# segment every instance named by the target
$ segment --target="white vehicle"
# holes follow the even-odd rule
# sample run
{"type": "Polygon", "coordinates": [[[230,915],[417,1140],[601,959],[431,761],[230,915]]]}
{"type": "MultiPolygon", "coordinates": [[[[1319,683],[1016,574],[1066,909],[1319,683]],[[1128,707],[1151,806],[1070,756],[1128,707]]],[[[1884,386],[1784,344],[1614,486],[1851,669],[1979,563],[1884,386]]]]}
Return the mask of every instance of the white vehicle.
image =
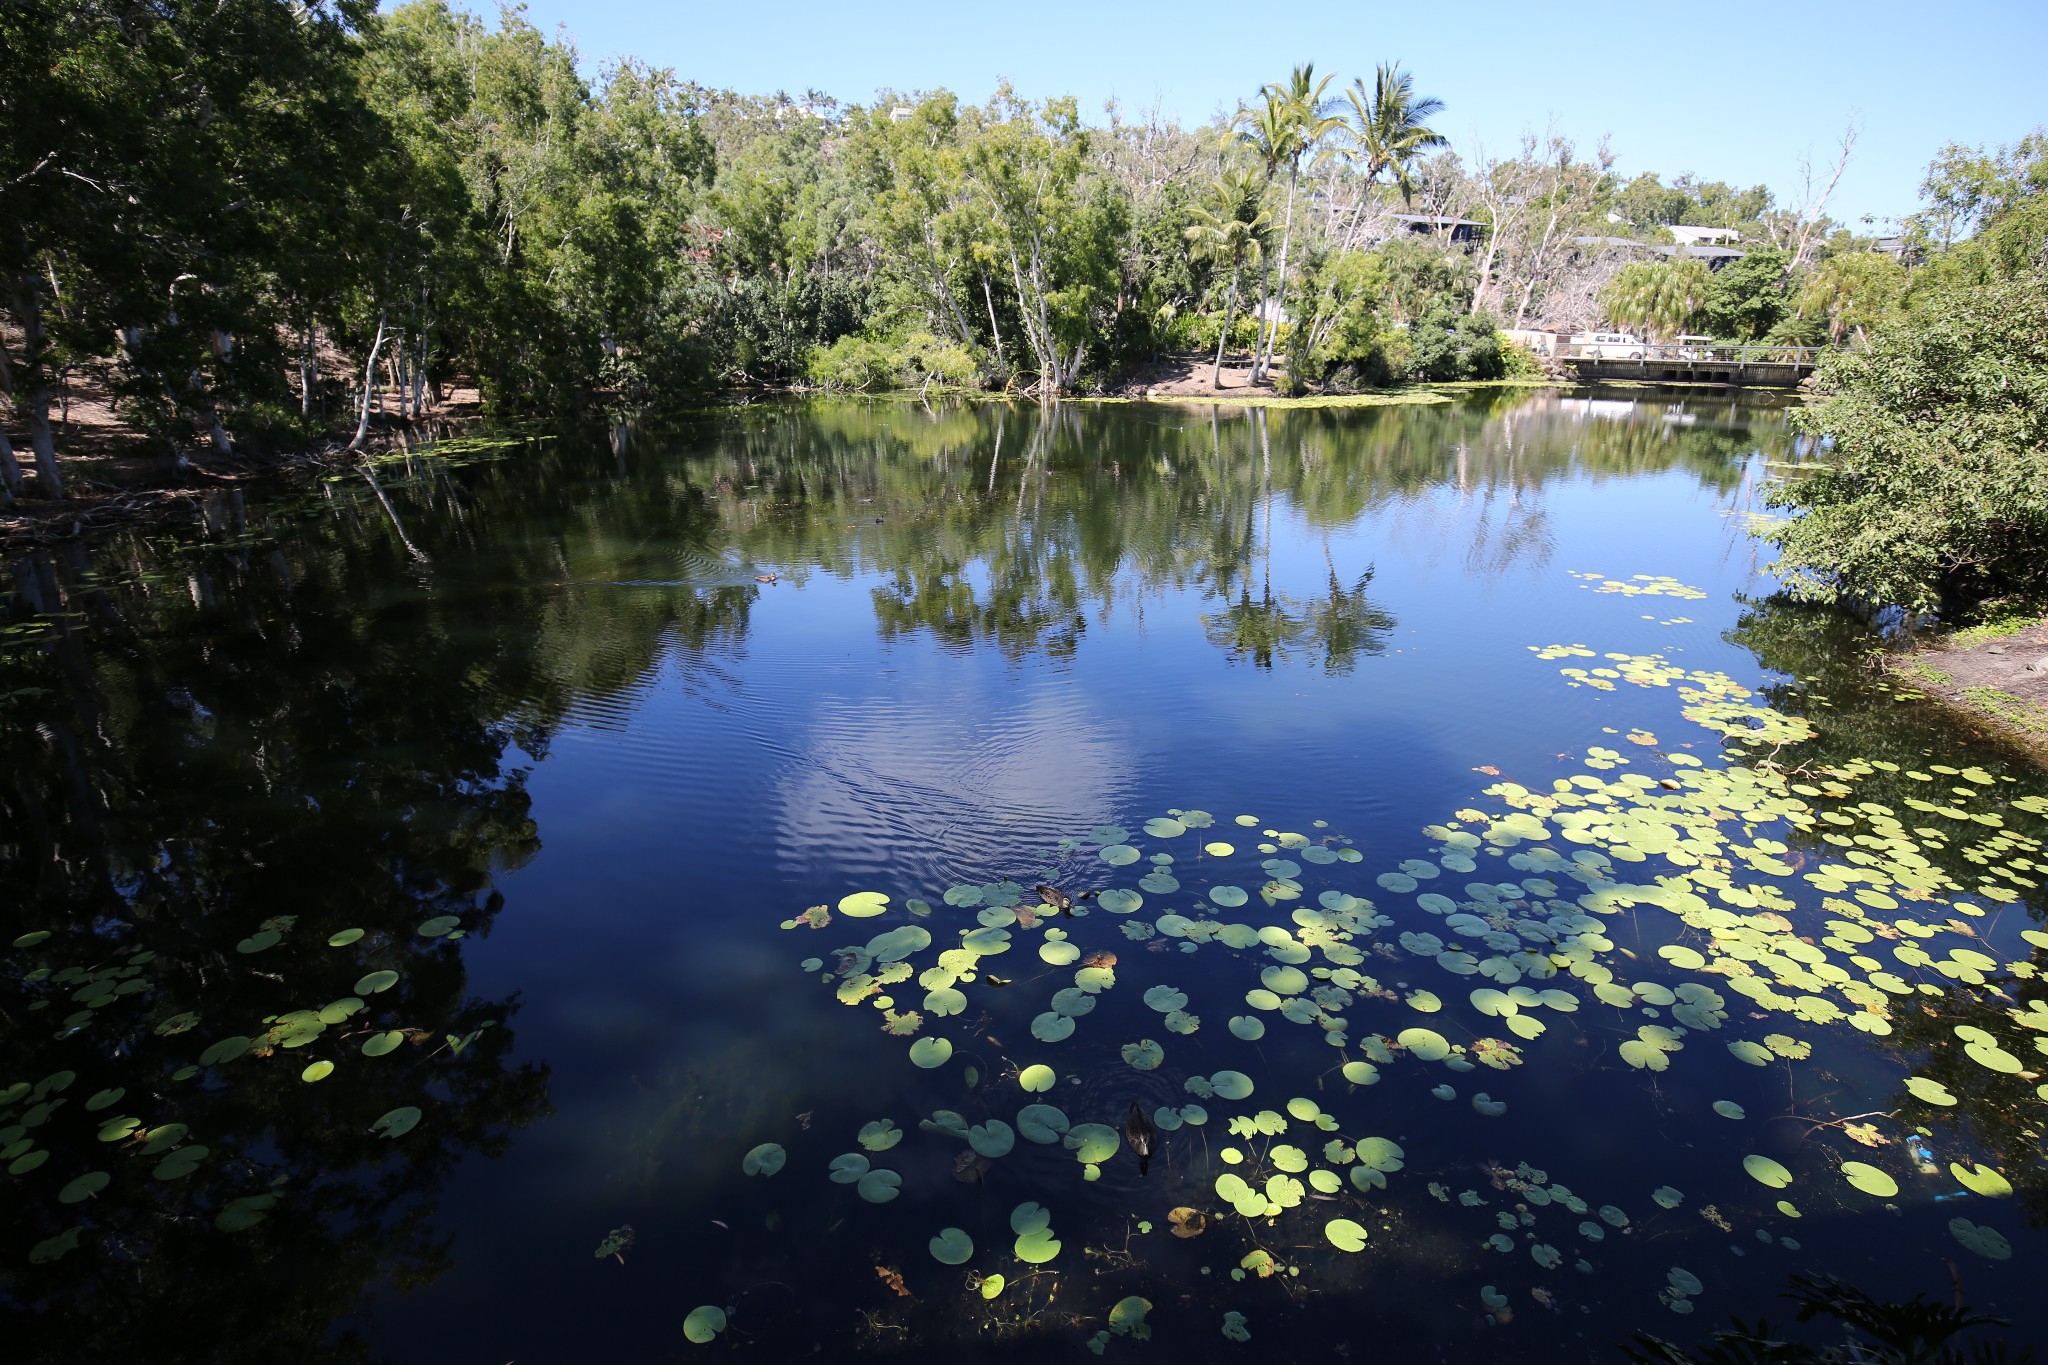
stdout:
{"type": "Polygon", "coordinates": [[[1570,342],[1573,355],[1590,359],[1619,359],[1640,360],[1644,358],[1648,348],[1640,338],[1625,333],[1590,332],[1574,334],[1570,342]]]}

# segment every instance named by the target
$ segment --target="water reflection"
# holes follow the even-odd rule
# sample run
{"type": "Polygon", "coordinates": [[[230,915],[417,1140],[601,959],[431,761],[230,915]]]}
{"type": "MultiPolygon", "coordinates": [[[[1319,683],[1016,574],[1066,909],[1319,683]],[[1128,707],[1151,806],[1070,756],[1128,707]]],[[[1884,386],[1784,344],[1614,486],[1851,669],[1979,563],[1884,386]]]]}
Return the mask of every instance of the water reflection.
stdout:
{"type": "MultiPolygon", "coordinates": [[[[502,909],[491,882],[539,848],[514,747],[540,741],[467,680],[487,659],[387,592],[371,550],[317,533],[294,547],[254,544],[182,558],[147,556],[139,543],[38,552],[14,564],[18,623],[37,626],[0,657],[0,942],[7,942],[0,997],[7,1041],[0,1118],[12,1194],[0,1216],[0,1294],[14,1312],[9,1348],[22,1360],[124,1355],[156,1360],[251,1361],[314,1353],[369,1359],[364,1340],[328,1343],[329,1329],[377,1282],[425,1283],[447,1266],[447,1235],[432,1224],[440,1183],[466,1152],[493,1153],[548,1110],[546,1066],[514,1059],[516,1000],[469,995],[458,940],[421,934],[438,923],[481,938],[502,909]],[[379,1117],[412,1107],[424,1115],[402,1138],[372,1132],[379,1117]],[[372,991],[358,982],[387,969],[395,982],[372,991]],[[367,1057],[364,1043],[382,1035],[392,1046],[367,1057]]],[[[239,500],[203,508],[203,528],[230,543],[247,533],[239,500]]]]}
{"type": "MultiPolygon", "coordinates": [[[[952,882],[1107,884],[1093,845],[1056,842],[1199,798],[1330,819],[1374,861],[1307,870],[1376,896],[1374,875],[1436,853],[1416,831],[1480,799],[1496,764],[1540,789],[1574,746],[1613,742],[1649,711],[1585,709],[1522,646],[1624,627],[1708,655],[1715,642],[1574,589],[1565,568],[1674,571],[1655,518],[1740,500],[1750,456],[1788,440],[1770,415],[1653,403],[1491,398],[1399,411],[777,405],[458,458],[424,453],[275,502],[207,506],[182,548],[124,539],[22,561],[0,660],[7,936],[53,931],[12,955],[0,1002],[25,1093],[0,1128],[57,1097],[32,1139],[52,1152],[0,1229],[45,1354],[73,1337],[141,1352],[172,1322],[200,1359],[230,1327],[267,1352],[310,1348],[375,1285],[420,1285],[423,1318],[466,1310],[549,1333],[536,1355],[587,1346],[549,1294],[610,1306],[615,1343],[671,1345],[679,1311],[716,1298],[760,1349],[796,1355],[823,1340],[934,1355],[983,1328],[1024,1357],[1086,1338],[1118,1285],[1175,1287],[1155,1345],[1203,1359],[1223,1303],[1252,1304],[1258,1341],[1341,1340],[1369,1321],[1403,1346],[1479,1329],[1482,1284],[1514,1289],[1522,1319],[1502,1358],[1586,1347],[1660,1292],[1632,1282],[1636,1246],[1721,1249],[1718,1218],[1772,1217],[1736,1164],[1704,1176],[1681,1215],[1645,1203],[1681,1144],[1737,1139],[1690,1128],[1707,1084],[1753,1084],[1761,1148],[1793,1162],[1802,1124],[1890,1106],[1900,1064],[1958,1095],[1931,1149],[1995,1159],[2039,1209],[2022,1082],[1971,1077],[1952,1027],[2009,1006],[1981,990],[1919,995],[1884,1042],[1760,1076],[1700,1045],[1656,1088],[1614,1054],[1627,1026],[1560,1013],[1529,1067],[1461,1078],[1454,1106],[1396,1089],[1346,1091],[1320,1029],[1233,1036],[1243,980],[1186,1036],[1130,991],[1110,994],[1063,1054],[1030,1032],[1053,987],[1035,940],[942,1026],[961,1040],[948,1070],[914,1072],[865,1008],[851,1014],[794,963],[870,939],[859,921],[782,933],[775,922],[858,885],[931,895],[952,882]],[[1170,1242],[1122,1203],[1155,1194],[1120,1167],[1083,1190],[1065,1148],[1019,1149],[966,1185],[950,1165],[910,1164],[901,1203],[865,1209],[818,1172],[882,1115],[905,1127],[949,1105],[1015,1118],[1010,1060],[1056,1059],[1074,1120],[1118,1122],[1135,1088],[1119,1044],[1162,1040],[1169,1061],[1135,1087],[1161,1102],[1239,1049],[1273,1068],[1276,1110],[1299,1087],[1412,1152],[1405,1182],[1371,1196],[1374,1254],[1344,1262],[1309,1230],[1284,1248],[1302,1279],[1212,1292],[1246,1251],[1220,1221],[1203,1242],[1170,1242]],[[926,1239],[956,1215],[993,1228],[1052,1181],[1073,1261],[984,1301],[924,1263],[926,1239]],[[1574,1217],[1543,1233],[1615,1278],[1543,1280],[1568,1309],[1530,1295],[1542,1261],[1475,1250],[1532,1186],[1531,1166],[1646,1225],[1589,1251],[1574,1217]],[[524,1143],[519,1181],[453,1194],[459,1155],[497,1152],[555,1102],[564,1113],[524,1143]],[[642,1235],[603,1289],[552,1277],[626,1222],[642,1235]],[[735,1188],[736,1154],[769,1134],[790,1141],[806,1172],[735,1188]],[[210,1152],[186,1177],[151,1180],[150,1134],[175,1121],[210,1152]],[[213,1222],[283,1174],[277,1200],[243,1233],[213,1222]],[[270,1308],[204,1313],[237,1280],[262,1287],[270,1308]],[[241,1036],[257,1051],[172,1080],[218,1040],[241,1036]],[[78,1225],[77,1248],[31,1267],[28,1251],[78,1225]],[[367,1129],[407,1105],[425,1117],[397,1139],[367,1129]],[[96,1166],[112,1180],[75,1205],[60,1192],[96,1166]],[[297,1013],[364,1000],[316,1035],[297,1013]],[[1515,1106],[1501,1123],[1469,1105],[1483,1087],[1515,1106]],[[1587,547],[1632,531],[1614,562],[1583,563],[1587,547]],[[905,1274],[916,1300],[894,1295],[876,1265],[905,1274]],[[453,918],[462,940],[417,932],[453,918]]],[[[1784,709],[1835,702],[1809,768],[1956,746],[1883,697],[1852,708],[1840,645],[1761,605],[1720,650],[1789,673],[1784,709]]],[[[1430,1018],[1464,1047],[1462,987],[1409,948],[1360,945],[1357,1034],[1416,1023],[1425,979],[1445,996],[1430,1018]]],[[[1109,938],[1127,979],[1204,990],[1249,961],[1151,936],[1109,938]]],[[[1156,1190],[1212,1209],[1216,1128],[1163,1133],[1156,1190]]],[[[460,1329],[419,1342],[360,1317],[362,1337],[410,1359],[447,1356],[460,1329]]],[[[1864,1225],[1816,1194],[1805,1240],[1838,1250],[1864,1225]]],[[[1929,861],[1974,885],[1980,841],[1923,842],[1929,861]]],[[[1862,777],[1855,799],[1905,805],[1910,777],[1862,777]]],[[[1276,874],[1232,825],[1253,895],[1276,874]]],[[[2024,1003],[2038,980],[2003,968],[1984,983],[2024,1003]]],[[[948,905],[925,921],[948,935],[977,911],[948,905]]],[[[1816,859],[1837,853],[1817,832],[1785,839],[1816,859]]],[[[1727,532],[1672,532],[1696,556],[1727,532]]],[[[1623,945],[1654,964],[1655,928],[1623,945]]],[[[1120,932],[1098,913],[1074,937],[1120,932]]]]}

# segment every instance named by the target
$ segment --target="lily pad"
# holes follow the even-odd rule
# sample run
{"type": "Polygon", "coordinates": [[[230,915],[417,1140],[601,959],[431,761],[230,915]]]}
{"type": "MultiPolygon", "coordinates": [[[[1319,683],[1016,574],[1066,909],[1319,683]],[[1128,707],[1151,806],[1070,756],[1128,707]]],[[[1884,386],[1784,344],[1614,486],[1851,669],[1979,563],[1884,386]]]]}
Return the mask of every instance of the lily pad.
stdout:
{"type": "Polygon", "coordinates": [[[1228,1026],[1231,1033],[1238,1038],[1247,1041],[1255,1041],[1264,1036],[1266,1030],[1263,1021],[1254,1016],[1241,1015],[1232,1017],[1229,1021],[1228,1026]]]}
{"type": "Polygon", "coordinates": [[[1017,1116],[1017,1130],[1026,1140],[1043,1145],[1055,1144],[1069,1131],[1070,1123],[1064,1112],[1050,1104],[1034,1103],[1021,1109],[1017,1116]]]}
{"type": "Polygon", "coordinates": [[[835,1183],[855,1184],[869,1172],[871,1165],[868,1155],[863,1152],[848,1152],[837,1156],[829,1163],[828,1178],[835,1183]]]}
{"type": "Polygon", "coordinates": [[[946,1038],[933,1036],[919,1039],[910,1046],[909,1055],[912,1062],[921,1069],[932,1069],[943,1065],[953,1054],[953,1044],[946,1038]]]}
{"type": "Polygon", "coordinates": [[[774,1176],[783,1168],[787,1160],[787,1150],[778,1143],[768,1142],[753,1147],[744,1156],[742,1162],[743,1172],[748,1175],[774,1176]]]}
{"type": "Polygon", "coordinates": [[[1840,1171],[1844,1178],[1856,1189],[1880,1198],[1889,1198],[1898,1193],[1899,1186],[1894,1178],[1881,1169],[1870,1164],[1856,1161],[1848,1161],[1841,1164],[1840,1171]]]}
{"type": "Polygon", "coordinates": [[[705,1344],[710,1342],[727,1327],[727,1317],[723,1309],[712,1305],[701,1305],[691,1310],[685,1317],[683,1331],[687,1340],[696,1344],[705,1344]]]}
{"type": "Polygon", "coordinates": [[[1121,1052],[1124,1061],[1133,1068],[1144,1071],[1156,1069],[1163,1061],[1164,1055],[1162,1046],[1154,1040],[1147,1038],[1137,1042],[1123,1045],[1121,1052]]]}
{"type": "Polygon", "coordinates": [[[1214,1094],[1228,1100],[1243,1100],[1253,1093],[1254,1085],[1251,1078],[1240,1072],[1232,1070],[1222,1070],[1214,1073],[1208,1077],[1208,1083],[1214,1094]]]}
{"type": "Polygon", "coordinates": [[[373,1122],[370,1130],[386,1138],[397,1138],[411,1131],[422,1119],[422,1110],[414,1106],[402,1106],[389,1111],[373,1122]]]}
{"type": "Polygon", "coordinates": [[[1439,1061],[1449,1056],[1451,1049],[1449,1042],[1441,1034],[1426,1028],[1416,1027],[1402,1030],[1397,1036],[1395,1041],[1417,1059],[1425,1061],[1439,1061]]]}
{"type": "Polygon", "coordinates": [[[1031,1064],[1021,1069],[1018,1077],[1021,1088],[1028,1092],[1041,1093],[1051,1090],[1058,1078],[1052,1068],[1043,1064],[1031,1064]]]}
{"type": "Polygon", "coordinates": [[[1965,1247],[1989,1259],[2004,1261],[2011,1258],[2012,1250],[2009,1241],[1995,1229],[1976,1224],[1965,1218],[1958,1217],[1950,1220],[1948,1226],[1952,1235],[1965,1247]]]}
{"type": "Polygon", "coordinates": [[[886,894],[870,891],[851,893],[841,898],[837,905],[839,913],[850,918],[862,918],[875,917],[884,913],[890,898],[886,894]]]}
{"type": "Polygon", "coordinates": [[[1746,1118],[1746,1111],[1743,1106],[1735,1102],[1727,1100],[1718,1100],[1713,1103],[1712,1108],[1717,1115],[1732,1120],[1740,1120],[1746,1118]]]}
{"type": "Polygon", "coordinates": [[[877,1204],[885,1203],[897,1198],[903,1180],[897,1172],[885,1169],[874,1169],[861,1176],[856,1183],[856,1191],[863,1200],[877,1204]]]}
{"type": "Polygon", "coordinates": [[[1790,1185],[1793,1180],[1792,1173],[1778,1161],[1765,1156],[1753,1154],[1745,1157],[1743,1163],[1745,1171],[1762,1184],[1774,1188],[1782,1188],[1790,1185]]]}
{"type": "Polygon", "coordinates": [[[945,1265],[962,1265],[972,1258],[974,1249],[972,1240],[965,1231],[956,1227],[946,1227],[930,1239],[929,1246],[933,1258],[945,1265]]]}
{"type": "Polygon", "coordinates": [[[59,1202],[65,1204],[79,1203],[95,1194],[111,1181],[110,1173],[102,1171],[95,1171],[78,1177],[65,1185],[57,1197],[59,1202]]]}
{"type": "Polygon", "coordinates": [[[1978,1195],[1986,1197],[2010,1197],[2013,1193],[2013,1187],[2002,1173],[1994,1169],[1972,1165],[1966,1167],[1960,1163],[1950,1163],[1950,1172],[1965,1188],[1978,1195]]]}
{"type": "Polygon", "coordinates": [[[1366,1229],[1352,1220],[1344,1218],[1331,1219],[1325,1226],[1325,1234],[1329,1241],[1341,1251],[1356,1252],[1363,1250],[1368,1236],[1366,1229]]]}

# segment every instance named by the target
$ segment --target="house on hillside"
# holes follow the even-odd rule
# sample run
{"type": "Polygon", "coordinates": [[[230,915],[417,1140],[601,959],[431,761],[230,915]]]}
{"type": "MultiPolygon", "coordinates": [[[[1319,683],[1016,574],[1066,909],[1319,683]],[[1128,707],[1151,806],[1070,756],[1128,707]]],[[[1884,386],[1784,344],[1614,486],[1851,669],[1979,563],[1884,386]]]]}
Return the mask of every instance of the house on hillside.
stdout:
{"type": "Polygon", "coordinates": [[[1389,221],[1398,230],[1417,235],[1434,236],[1469,250],[1475,249],[1486,231],[1486,225],[1480,221],[1437,215],[1397,213],[1389,215],[1389,221]]]}
{"type": "Polygon", "coordinates": [[[1671,225],[1667,228],[1678,244],[1687,246],[1702,245],[1726,246],[1741,241],[1737,229],[1683,225],[1671,225]]]}

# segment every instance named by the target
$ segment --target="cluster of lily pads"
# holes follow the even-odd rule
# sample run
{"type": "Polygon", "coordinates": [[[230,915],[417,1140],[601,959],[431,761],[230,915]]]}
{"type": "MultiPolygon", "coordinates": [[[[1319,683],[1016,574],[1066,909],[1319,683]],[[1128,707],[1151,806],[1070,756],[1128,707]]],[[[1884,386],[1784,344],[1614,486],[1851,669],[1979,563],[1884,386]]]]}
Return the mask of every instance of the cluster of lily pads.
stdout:
{"type": "MultiPolygon", "coordinates": [[[[1831,1028],[1882,1038],[1911,1000],[2036,970],[1992,949],[1984,903],[2010,904],[2036,888],[2043,843],[2007,818],[2048,815],[2048,800],[2004,792],[2011,779],[1935,764],[1904,775],[1929,785],[1905,812],[1857,796],[1857,781],[1897,766],[1863,761],[1807,771],[1774,757],[1816,732],[1724,675],[1665,660],[1553,644],[1538,658],[1605,662],[1562,670],[1571,685],[1674,690],[1681,715],[1729,745],[1717,766],[1638,727],[1616,748],[1588,747],[1581,770],[1537,786],[1497,780],[1470,807],[1423,831],[1434,844],[1373,879],[1379,900],[1333,882],[1364,856],[1319,820],[1304,833],[1188,808],[1062,842],[1068,885],[1096,892],[1064,915],[1015,878],[948,886],[934,901],[860,890],[791,918],[785,928],[826,930],[839,920],[899,919],[802,962],[843,1005],[876,1009],[883,1032],[908,1038],[912,1064],[936,1071],[956,1055],[948,1029],[971,1009],[1011,1015],[1020,991],[1044,1002],[1027,1026],[1037,1055],[1009,1059],[992,1092],[970,1066],[966,1089],[990,1109],[1015,1085],[1015,1119],[939,1110],[917,1126],[992,1163],[1023,1142],[1067,1148],[1090,1181],[1123,1145],[1110,1125],[1075,1122],[1045,1098],[1061,1082],[1060,1053],[1121,980],[1111,943],[1177,950],[1132,955],[1167,979],[1139,983],[1160,1035],[1113,1040],[1131,1072],[1181,1071],[1187,1103],[1152,1105],[1148,1118],[1163,1135],[1217,1120],[1230,1139],[1208,1155],[1213,1215],[1235,1214],[1253,1249],[1232,1272],[1238,1278],[1283,1270],[1258,1237],[1323,1200],[1320,1241],[1342,1254],[1366,1249],[1376,1196],[1408,1162],[1399,1142],[1361,1129],[1357,1093],[1394,1067],[1440,1067],[1451,1074],[1430,1093],[1455,1101],[1461,1075],[1511,1072],[1558,1022],[1611,1035],[1626,1069],[1663,1073],[1712,1038],[1738,1061],[1761,1067],[1802,1062],[1831,1028]],[[1208,1069],[1205,1014],[1248,1051],[1287,1023],[1333,1050],[1321,1077],[1308,1067],[1274,1108],[1248,1103],[1259,1087],[1247,1069],[1208,1069]],[[1982,875],[1960,882],[1927,854],[1957,846],[1982,875]],[[1208,950],[1200,987],[1170,969],[1179,956],[1208,950]],[[1239,969],[1249,974],[1237,999],[1195,996],[1239,969]],[[1733,1020],[1751,1009],[1783,1018],[1751,1035],[1733,1020]],[[1621,920],[1651,956],[1618,947],[1621,920]],[[1412,978],[1426,964],[1445,974],[1434,988],[1412,978]],[[1338,1077],[1349,1085],[1319,1100],[1307,1093],[1338,1077]],[[1816,899],[1823,933],[1800,930],[1816,899]]],[[[1496,1224],[1476,1245],[1503,1253],[1525,1245],[1539,1270],[1592,1269],[1590,1256],[1630,1216],[1616,1201],[1595,1205],[1528,1163],[1492,1172],[1501,1201],[1432,1181],[1430,1194],[1496,1224]]],[[[1740,1164],[1756,1182],[1838,1205],[1850,1196],[1895,1200],[1904,1176],[1924,1185],[1926,1162],[1885,1170],[1877,1154],[1831,1164],[1826,1179],[1755,1152],[1740,1164]]],[[[1994,1073],[2029,1075],[2048,1051],[2048,1004],[2006,1009],[2008,1028],[1958,1027],[1962,1053],[1994,1073]]],[[[1033,1202],[1017,1209],[1012,1257],[1033,1266],[1058,1255],[1047,1212],[1033,1202]]],[[[873,1203],[895,1198],[901,1180],[849,1152],[829,1172],[873,1203]]],[[[1963,1190],[1998,1198],[2013,1188],[1997,1169],[1959,1160],[1950,1167],[1963,1190]]],[[[1995,1260],[2011,1254],[1998,1232],[1960,1218],[1950,1225],[1961,1245],[1995,1260]]],[[[934,1260],[964,1267],[976,1254],[966,1231],[946,1226],[930,1240],[934,1260]]],[[[1674,1266],[1658,1298],[1675,1312],[1689,1312],[1702,1282],[1674,1266]]],[[[1956,1103],[1939,1081],[1907,1075],[1904,1094],[1929,1108],[1956,1103]]],[[[882,1119],[860,1135],[864,1148],[892,1148],[903,1133],[882,1119]]],[[[773,1144],[747,1154],[746,1169],[766,1175],[781,1166],[773,1144]]],[[[1476,1116],[1499,1117],[1509,1106],[1481,1089],[1467,1098],[1476,1116]]],[[[1662,579],[1599,590],[1688,596],[1662,579]]],[[[1661,1211],[1680,1207],[1686,1195],[1667,1183],[1646,1196],[1661,1211]]],[[[1755,1240],[1798,1251],[1798,1239],[1758,1224],[1755,1240]]],[[[1000,1271],[972,1277],[984,1296],[1002,1289],[1000,1271]]],[[[1712,1112],[1740,1123],[1744,1106],[1725,1099],[1712,1112]]],[[[1790,1220],[1802,1211],[1787,1197],[1774,1210],[1790,1220]]]]}
{"type": "MultiPolygon", "coordinates": [[[[232,1084],[235,1072],[254,1067],[294,1069],[302,1084],[322,1082],[344,1065],[366,1064],[433,1036],[370,1004],[401,982],[399,969],[365,966],[362,956],[398,961],[403,940],[350,927],[324,940],[337,957],[336,980],[354,983],[332,1001],[267,1016],[249,1033],[219,1034],[175,1061],[100,1088],[80,1101],[73,1120],[64,1115],[80,1073],[67,1067],[40,1079],[0,1085],[0,1163],[10,1176],[58,1180],[56,1203],[86,1210],[109,1199],[154,1205],[164,1191],[207,1167],[213,1151],[179,1114],[181,1089],[232,1084]],[[56,1153],[78,1149],[73,1125],[80,1119],[90,1131],[102,1160],[88,1168],[45,1171],[56,1153]]],[[[151,972],[158,954],[142,947],[108,953],[103,943],[37,930],[17,936],[10,945],[10,965],[19,972],[32,1018],[72,1006],[51,1036],[82,1049],[78,1065],[94,1069],[136,1053],[124,1034],[147,1032],[162,1040],[200,1033],[208,1021],[199,1011],[176,1009],[151,972]],[[52,950],[72,955],[82,948],[92,961],[57,965],[52,950]]],[[[223,1232],[242,1232],[263,1221],[286,1193],[275,1185],[244,1195],[196,1193],[195,1201],[213,1200],[212,1222],[223,1232]]],[[[295,915],[268,918],[234,947],[239,956],[254,958],[274,948],[297,930],[295,915]]],[[[107,1218],[104,1214],[39,1241],[27,1256],[40,1265],[64,1257],[107,1218]]],[[[396,1140],[422,1120],[423,1108],[408,1103],[363,1120],[365,1133],[396,1140]]],[[[460,918],[439,914],[420,923],[410,937],[421,944],[462,938],[460,918]]],[[[445,1037],[444,1048],[457,1054],[479,1035],[445,1037]]]]}

